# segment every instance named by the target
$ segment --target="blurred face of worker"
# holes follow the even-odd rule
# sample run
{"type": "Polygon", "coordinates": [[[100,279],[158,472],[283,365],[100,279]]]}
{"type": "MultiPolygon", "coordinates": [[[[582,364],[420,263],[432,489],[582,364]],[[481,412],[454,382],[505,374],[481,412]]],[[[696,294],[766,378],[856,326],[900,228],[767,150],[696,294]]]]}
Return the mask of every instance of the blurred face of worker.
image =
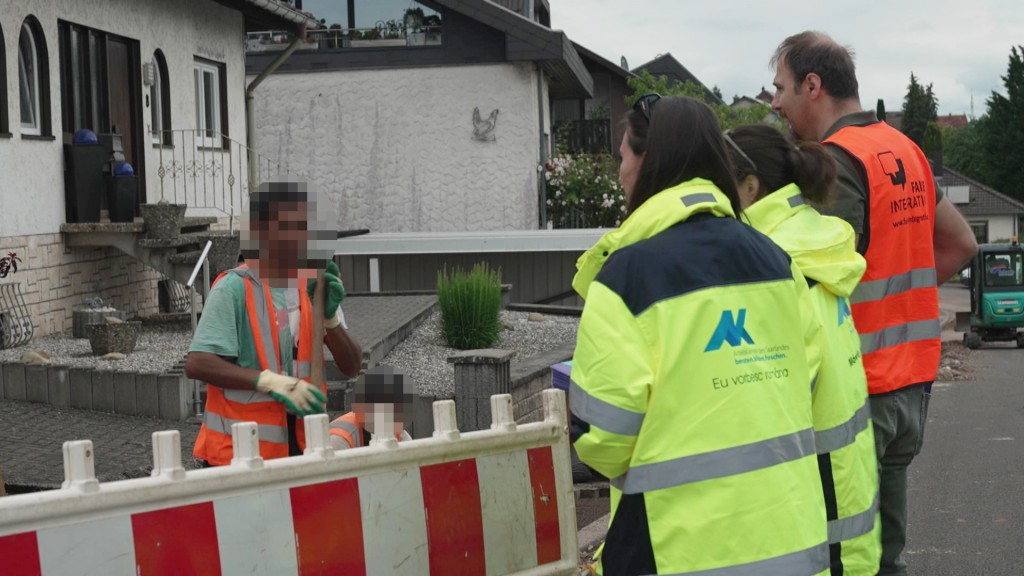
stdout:
{"type": "Polygon", "coordinates": [[[305,279],[311,275],[298,265],[307,260],[307,253],[311,238],[308,228],[308,205],[304,202],[280,202],[274,204],[270,212],[270,218],[265,221],[251,221],[250,226],[251,236],[259,242],[259,274],[261,278],[269,280],[272,287],[285,287],[301,279],[305,279]]]}
{"type": "Polygon", "coordinates": [[[619,170],[619,180],[624,190],[626,199],[628,203],[634,192],[640,167],[643,161],[644,155],[639,155],[635,154],[629,144],[629,129],[624,132],[622,141],[620,145],[619,152],[621,159],[619,170]]]}
{"type": "Polygon", "coordinates": [[[817,140],[817,136],[812,133],[812,125],[810,119],[809,101],[805,98],[804,79],[795,79],[783,56],[778,62],[773,82],[775,93],[771,105],[776,112],[788,121],[793,136],[800,140],[817,140]]]}
{"type": "Polygon", "coordinates": [[[408,414],[411,414],[412,396],[413,392],[412,388],[401,373],[397,373],[390,367],[379,366],[364,374],[362,386],[357,385],[353,402],[353,409],[357,422],[373,435],[387,435],[389,432],[397,437],[401,435],[408,414]]]}

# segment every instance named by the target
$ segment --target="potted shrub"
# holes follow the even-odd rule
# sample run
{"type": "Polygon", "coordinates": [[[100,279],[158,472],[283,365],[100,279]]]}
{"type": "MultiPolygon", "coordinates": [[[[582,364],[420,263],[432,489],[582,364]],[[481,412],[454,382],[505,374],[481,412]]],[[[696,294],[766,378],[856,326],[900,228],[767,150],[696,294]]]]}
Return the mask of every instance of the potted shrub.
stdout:
{"type": "Polygon", "coordinates": [[[105,305],[102,298],[97,297],[86,300],[84,305],[73,307],[73,315],[72,336],[75,338],[88,338],[89,336],[87,327],[91,324],[103,323],[106,317],[114,317],[124,321],[127,316],[126,311],[120,311],[110,306],[105,305]]]}
{"type": "Polygon", "coordinates": [[[179,237],[186,208],[186,204],[172,204],[163,199],[155,204],[141,204],[140,209],[145,225],[146,237],[152,239],[167,239],[172,240],[179,237]]]}

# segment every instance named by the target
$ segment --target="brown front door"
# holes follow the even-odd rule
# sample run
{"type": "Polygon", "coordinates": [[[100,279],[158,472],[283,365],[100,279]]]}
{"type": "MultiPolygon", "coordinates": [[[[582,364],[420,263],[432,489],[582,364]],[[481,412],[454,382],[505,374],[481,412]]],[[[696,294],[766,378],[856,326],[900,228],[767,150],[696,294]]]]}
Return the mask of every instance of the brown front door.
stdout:
{"type": "Polygon", "coordinates": [[[109,106],[109,125],[105,131],[120,134],[125,161],[132,165],[139,180],[139,203],[144,202],[143,155],[141,147],[145,140],[141,131],[141,101],[139,92],[140,78],[139,50],[137,42],[114,36],[107,36],[107,55],[108,98],[109,106]]]}

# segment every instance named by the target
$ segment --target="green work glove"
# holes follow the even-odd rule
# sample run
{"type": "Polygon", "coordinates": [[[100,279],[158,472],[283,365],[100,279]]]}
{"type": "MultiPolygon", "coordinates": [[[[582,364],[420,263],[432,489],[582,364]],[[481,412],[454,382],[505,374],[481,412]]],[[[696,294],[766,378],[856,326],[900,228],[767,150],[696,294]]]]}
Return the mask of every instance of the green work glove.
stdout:
{"type": "MultiPolygon", "coordinates": [[[[337,265],[331,260],[327,265],[323,276],[325,280],[324,311],[323,309],[324,318],[330,322],[336,320],[337,312],[340,305],[345,296],[345,292],[343,284],[340,278],[340,271],[337,265]]],[[[307,292],[310,298],[314,298],[316,283],[316,279],[310,279],[307,284],[307,292]]],[[[333,325],[325,325],[329,328],[332,328],[338,324],[333,322],[333,325]]]]}
{"type": "Polygon", "coordinates": [[[326,399],[320,390],[307,382],[297,378],[276,373],[269,370],[263,370],[255,382],[255,388],[259,391],[269,395],[276,400],[284,404],[289,412],[302,416],[313,414],[324,413],[324,407],[326,399]]]}

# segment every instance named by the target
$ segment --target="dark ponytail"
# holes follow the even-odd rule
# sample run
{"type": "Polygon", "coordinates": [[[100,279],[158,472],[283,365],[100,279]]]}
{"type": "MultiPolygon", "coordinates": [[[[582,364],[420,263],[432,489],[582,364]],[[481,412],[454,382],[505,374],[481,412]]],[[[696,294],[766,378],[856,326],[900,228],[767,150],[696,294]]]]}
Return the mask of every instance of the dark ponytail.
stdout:
{"type": "Polygon", "coordinates": [[[758,199],[789,184],[795,184],[800,188],[802,196],[811,203],[820,206],[829,205],[837,179],[837,170],[835,160],[821,144],[808,141],[795,144],[779,131],[769,125],[747,125],[729,131],[728,136],[746,156],[742,156],[735,150],[730,150],[738,181],[753,173],[761,183],[758,199]]]}

